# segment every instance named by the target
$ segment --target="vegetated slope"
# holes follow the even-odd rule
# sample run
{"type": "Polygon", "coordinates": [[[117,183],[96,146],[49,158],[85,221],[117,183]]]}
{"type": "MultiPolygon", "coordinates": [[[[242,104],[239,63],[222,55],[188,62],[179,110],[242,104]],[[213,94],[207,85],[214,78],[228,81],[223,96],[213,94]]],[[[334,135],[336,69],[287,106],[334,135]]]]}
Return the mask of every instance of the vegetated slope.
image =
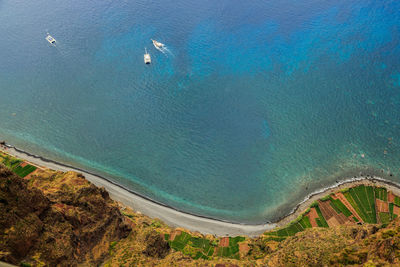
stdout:
{"type": "Polygon", "coordinates": [[[297,234],[282,241],[273,248],[268,246],[270,241],[266,241],[267,248],[266,257],[261,261],[269,266],[342,266],[346,265],[359,266],[400,266],[400,220],[396,219],[388,225],[339,226],[331,228],[313,228],[297,234]]]}
{"type": "Polygon", "coordinates": [[[23,263],[72,266],[82,262],[88,265],[96,265],[104,261],[104,266],[267,266],[339,266],[348,265],[361,266],[365,264],[380,266],[400,266],[400,222],[398,216],[400,212],[400,198],[382,187],[377,187],[372,184],[354,186],[331,194],[317,201],[298,218],[284,227],[264,234],[257,238],[237,237],[218,237],[191,232],[184,229],[173,229],[156,219],[152,219],[126,207],[120,207],[110,199],[106,191],[91,184],[82,175],[72,172],[63,173],[41,168],[34,168],[26,162],[20,161],[6,154],[3,160],[9,169],[0,166],[0,260],[18,264],[23,263]],[[27,165],[30,172],[22,171],[27,165]],[[18,172],[20,177],[10,171],[18,172]]]}
{"type": "Polygon", "coordinates": [[[0,261],[18,264],[75,266],[83,262],[93,265],[103,262],[104,257],[108,255],[110,242],[115,241],[127,236],[131,230],[130,226],[126,223],[117,206],[109,197],[108,193],[104,190],[96,187],[75,173],[69,172],[65,173],[48,171],[36,170],[34,175],[30,175],[29,180],[19,177],[3,166],[0,167],[0,261]]]}
{"type": "Polygon", "coordinates": [[[342,266],[346,265],[359,266],[392,266],[400,266],[400,221],[398,217],[388,224],[341,225],[330,227],[320,227],[308,228],[280,241],[273,240],[267,235],[263,235],[257,238],[236,238],[205,236],[198,233],[193,233],[183,229],[172,229],[157,220],[153,220],[126,208],[123,213],[133,221],[136,226],[130,236],[114,244],[110,250],[111,257],[105,262],[105,266],[227,266],[342,266]],[[171,251],[166,245],[165,240],[172,240],[177,242],[167,241],[172,247],[171,251]],[[204,257],[206,251],[208,258],[204,257]]]}

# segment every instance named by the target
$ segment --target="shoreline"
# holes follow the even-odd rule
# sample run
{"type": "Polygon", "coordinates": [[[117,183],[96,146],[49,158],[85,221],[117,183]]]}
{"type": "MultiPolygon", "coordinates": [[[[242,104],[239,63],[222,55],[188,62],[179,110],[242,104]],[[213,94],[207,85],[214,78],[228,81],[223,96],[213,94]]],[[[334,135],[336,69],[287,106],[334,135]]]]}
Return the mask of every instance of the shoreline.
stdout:
{"type": "Polygon", "coordinates": [[[361,184],[368,184],[385,187],[394,193],[400,196],[400,184],[376,176],[366,175],[343,180],[331,185],[315,191],[306,196],[286,215],[281,217],[275,222],[267,222],[264,224],[249,224],[235,223],[193,214],[182,211],[149,198],[131,190],[107,178],[76,167],[65,164],[37,155],[32,154],[8,144],[0,145],[0,151],[32,163],[38,166],[47,168],[58,171],[72,171],[82,173],[88,181],[99,187],[104,187],[109,193],[111,198],[131,208],[135,211],[150,217],[159,219],[171,227],[179,227],[184,228],[193,232],[199,232],[203,234],[210,234],[220,236],[234,236],[243,235],[251,237],[256,237],[267,231],[275,228],[284,226],[294,220],[302,213],[315,201],[331,193],[342,189],[361,184]]]}
{"type": "Polygon", "coordinates": [[[147,216],[159,219],[171,227],[179,227],[184,228],[193,232],[199,232],[203,234],[210,234],[220,236],[235,236],[239,235],[252,236],[257,236],[268,230],[272,230],[276,225],[275,223],[255,224],[246,224],[234,223],[198,215],[191,214],[174,208],[141,195],[125,187],[106,178],[88,171],[65,164],[37,155],[32,154],[26,151],[17,148],[7,143],[4,150],[4,146],[0,146],[0,151],[30,162],[39,167],[43,167],[58,171],[72,171],[82,173],[88,181],[99,187],[104,187],[108,192],[112,199],[132,208],[136,212],[138,211],[147,216]]]}

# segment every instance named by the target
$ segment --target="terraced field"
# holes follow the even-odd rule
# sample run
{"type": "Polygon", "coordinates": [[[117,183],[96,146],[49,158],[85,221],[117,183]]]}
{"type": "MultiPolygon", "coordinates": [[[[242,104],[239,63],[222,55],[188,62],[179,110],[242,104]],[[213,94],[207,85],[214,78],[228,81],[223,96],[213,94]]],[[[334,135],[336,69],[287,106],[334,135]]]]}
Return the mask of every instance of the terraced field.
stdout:
{"type": "MultiPolygon", "coordinates": [[[[328,195],[312,204],[303,214],[286,226],[275,231],[267,232],[263,235],[266,240],[282,241],[288,237],[312,227],[332,227],[340,225],[347,225],[368,223],[375,224],[379,223],[386,224],[395,218],[400,215],[400,197],[396,196],[384,188],[371,186],[359,185],[328,195]]],[[[215,256],[240,259],[239,247],[240,249],[240,243],[245,243],[245,237],[225,237],[214,239],[209,239],[201,237],[195,237],[184,231],[175,231],[170,234],[166,234],[165,238],[169,243],[172,248],[196,259],[202,258],[209,259],[215,256]]]]}
{"type": "Polygon", "coordinates": [[[0,163],[1,163],[13,171],[14,173],[23,178],[30,174],[37,169],[36,168],[36,167],[32,165],[26,163],[21,160],[0,152],[0,163]]]}
{"type": "Polygon", "coordinates": [[[209,239],[199,237],[195,237],[186,232],[182,231],[176,231],[171,234],[166,234],[165,238],[173,249],[180,251],[194,259],[198,259],[201,258],[205,259],[209,259],[213,256],[217,256],[231,258],[239,259],[239,243],[245,240],[245,238],[240,236],[234,237],[226,237],[218,239],[212,241],[209,239]]]}
{"type": "Polygon", "coordinates": [[[386,224],[395,218],[400,215],[400,197],[396,196],[382,187],[360,185],[340,191],[342,192],[333,193],[313,203],[301,216],[284,227],[275,231],[265,233],[266,239],[280,241],[301,231],[307,228],[316,227],[331,227],[344,224],[349,225],[367,223],[375,224],[379,223],[386,224]]]}

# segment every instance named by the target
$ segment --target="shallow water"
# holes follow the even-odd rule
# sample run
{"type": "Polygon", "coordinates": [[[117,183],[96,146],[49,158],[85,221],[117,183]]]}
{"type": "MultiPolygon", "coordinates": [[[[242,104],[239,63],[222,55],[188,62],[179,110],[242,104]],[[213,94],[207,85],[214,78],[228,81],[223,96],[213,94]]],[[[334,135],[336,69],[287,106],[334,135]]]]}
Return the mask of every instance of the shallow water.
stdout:
{"type": "Polygon", "coordinates": [[[231,221],[257,223],[275,219],[286,213],[311,190],[360,171],[390,172],[392,180],[400,182],[400,1],[394,1],[258,1],[145,1],[59,1],[40,0],[32,2],[16,0],[0,0],[0,137],[23,149],[108,176],[142,194],[185,211],[231,221]],[[162,54],[151,45],[151,37],[165,43],[171,53],[162,54]],[[47,30],[58,40],[57,47],[51,47],[44,39],[47,30]],[[144,47],[150,51],[153,63],[150,67],[143,64],[144,47]]]}

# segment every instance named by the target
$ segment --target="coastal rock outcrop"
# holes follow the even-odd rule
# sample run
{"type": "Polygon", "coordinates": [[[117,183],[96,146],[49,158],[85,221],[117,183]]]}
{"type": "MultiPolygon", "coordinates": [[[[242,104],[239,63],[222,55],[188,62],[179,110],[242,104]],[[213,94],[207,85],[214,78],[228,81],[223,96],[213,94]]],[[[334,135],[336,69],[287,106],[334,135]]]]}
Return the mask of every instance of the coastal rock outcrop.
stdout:
{"type": "Polygon", "coordinates": [[[15,264],[28,263],[35,265],[44,263],[51,266],[75,266],[83,262],[95,265],[101,263],[108,254],[111,242],[120,240],[130,233],[131,227],[125,222],[125,218],[120,212],[117,204],[111,200],[106,191],[93,185],[76,173],[70,172],[65,173],[46,170],[39,170],[27,179],[20,178],[4,167],[0,166],[0,260],[15,264]]]}
{"type": "Polygon", "coordinates": [[[145,249],[143,251],[144,254],[151,257],[160,258],[165,258],[165,256],[169,253],[170,249],[168,242],[166,242],[164,238],[160,236],[160,234],[154,231],[153,231],[149,233],[148,233],[145,240],[146,244],[147,244],[145,249]]]}

